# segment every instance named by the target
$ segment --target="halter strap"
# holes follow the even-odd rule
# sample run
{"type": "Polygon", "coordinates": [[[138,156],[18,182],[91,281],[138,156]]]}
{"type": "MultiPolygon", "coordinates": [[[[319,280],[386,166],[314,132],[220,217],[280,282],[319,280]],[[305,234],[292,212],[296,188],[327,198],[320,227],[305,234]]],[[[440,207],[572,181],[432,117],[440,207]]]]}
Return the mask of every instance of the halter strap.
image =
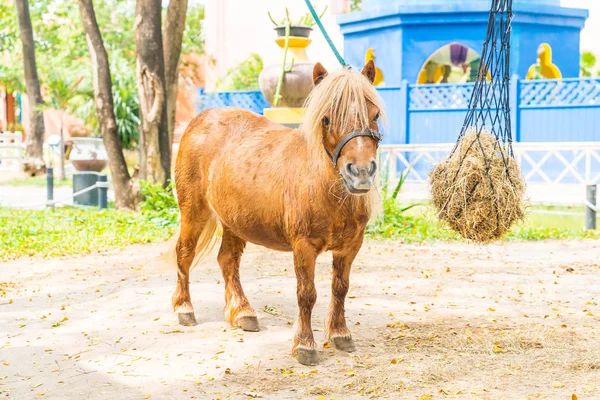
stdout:
{"type": "Polygon", "coordinates": [[[369,137],[375,139],[379,143],[382,139],[383,136],[380,132],[369,129],[365,130],[358,130],[354,131],[342,138],[342,139],[338,144],[335,149],[333,155],[329,153],[329,151],[325,148],[327,155],[335,167],[337,167],[337,163],[342,150],[352,139],[363,136],[364,137],[369,137]]]}

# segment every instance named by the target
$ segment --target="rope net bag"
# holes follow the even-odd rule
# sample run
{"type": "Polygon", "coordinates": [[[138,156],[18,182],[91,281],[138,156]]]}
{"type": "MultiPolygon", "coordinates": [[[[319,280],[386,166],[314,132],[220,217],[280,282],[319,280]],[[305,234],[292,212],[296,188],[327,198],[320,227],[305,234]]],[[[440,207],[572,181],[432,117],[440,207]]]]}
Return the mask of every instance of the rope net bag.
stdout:
{"type": "Polygon", "coordinates": [[[515,222],[524,218],[523,201],[525,186],[519,166],[515,160],[512,147],[511,120],[509,103],[510,85],[510,39],[512,14],[512,0],[492,0],[487,32],[483,48],[480,67],[469,105],[469,109],[456,144],[449,156],[431,171],[430,178],[432,201],[440,219],[465,238],[484,243],[501,238],[515,222]]]}

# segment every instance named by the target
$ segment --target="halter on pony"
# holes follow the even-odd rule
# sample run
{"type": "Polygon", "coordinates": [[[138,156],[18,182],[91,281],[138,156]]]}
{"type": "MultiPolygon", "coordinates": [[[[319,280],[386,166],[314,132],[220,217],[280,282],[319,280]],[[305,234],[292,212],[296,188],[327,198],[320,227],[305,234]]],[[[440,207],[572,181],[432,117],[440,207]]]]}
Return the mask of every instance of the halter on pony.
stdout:
{"type": "Polygon", "coordinates": [[[335,169],[337,167],[337,163],[342,150],[352,139],[359,137],[369,137],[377,141],[378,146],[384,136],[378,131],[376,131],[369,129],[364,130],[358,130],[354,131],[343,137],[336,147],[332,156],[326,148],[325,150],[335,169]]]}

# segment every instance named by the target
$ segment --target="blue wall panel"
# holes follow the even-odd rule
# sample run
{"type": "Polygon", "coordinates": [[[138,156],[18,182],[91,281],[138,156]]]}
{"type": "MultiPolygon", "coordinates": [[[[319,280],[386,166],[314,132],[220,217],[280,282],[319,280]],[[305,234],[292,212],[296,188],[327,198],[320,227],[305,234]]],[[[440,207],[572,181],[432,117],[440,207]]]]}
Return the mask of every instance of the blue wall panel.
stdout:
{"type": "Polygon", "coordinates": [[[410,144],[452,143],[456,141],[461,130],[466,113],[463,109],[458,111],[417,112],[410,112],[410,144]]]}
{"type": "Polygon", "coordinates": [[[378,91],[383,101],[388,120],[387,128],[385,127],[380,127],[384,135],[382,143],[385,144],[404,144],[408,143],[406,123],[407,84],[399,88],[383,88],[378,91]]]}
{"type": "Polygon", "coordinates": [[[567,108],[561,108],[529,109],[521,110],[520,131],[520,141],[527,142],[575,142],[600,141],[600,108],[594,108],[588,107],[584,108],[572,107],[567,108]]]}

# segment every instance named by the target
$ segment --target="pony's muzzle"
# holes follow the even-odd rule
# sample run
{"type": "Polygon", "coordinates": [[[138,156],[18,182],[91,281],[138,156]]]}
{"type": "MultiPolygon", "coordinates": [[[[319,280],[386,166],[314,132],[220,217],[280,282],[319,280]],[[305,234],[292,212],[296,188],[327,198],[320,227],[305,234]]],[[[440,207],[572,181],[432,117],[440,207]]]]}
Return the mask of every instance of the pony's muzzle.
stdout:
{"type": "Polygon", "coordinates": [[[377,169],[377,163],[372,159],[369,163],[361,163],[361,164],[349,162],[347,163],[341,173],[347,188],[352,194],[360,194],[368,192],[374,185],[375,177],[377,169]]]}

